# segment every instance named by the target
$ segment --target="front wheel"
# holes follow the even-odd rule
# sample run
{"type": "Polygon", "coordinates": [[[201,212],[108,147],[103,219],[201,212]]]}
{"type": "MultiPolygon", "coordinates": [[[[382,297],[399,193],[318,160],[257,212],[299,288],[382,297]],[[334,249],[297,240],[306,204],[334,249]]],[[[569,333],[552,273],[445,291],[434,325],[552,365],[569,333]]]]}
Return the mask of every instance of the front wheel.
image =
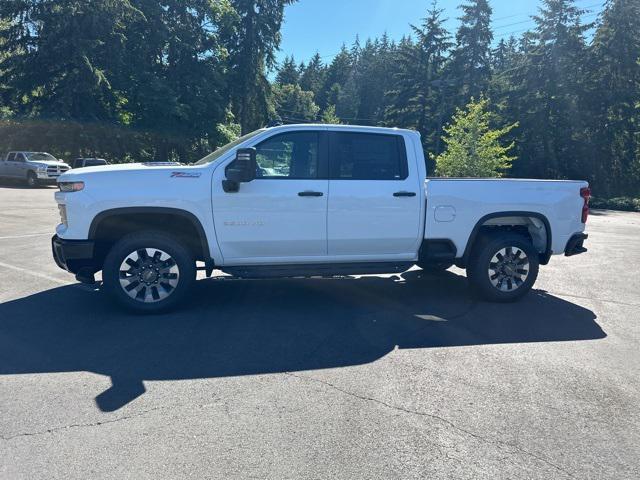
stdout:
{"type": "Polygon", "coordinates": [[[31,171],[30,170],[27,174],[26,183],[27,187],[34,188],[38,186],[38,181],[37,177],[35,173],[31,171]]]}
{"type": "Polygon", "coordinates": [[[472,286],[481,296],[490,301],[497,302],[509,302],[517,300],[530,291],[537,278],[539,267],[539,257],[538,253],[529,240],[521,235],[511,233],[492,235],[481,242],[473,251],[467,270],[467,276],[472,286]]]}
{"type": "Polygon", "coordinates": [[[170,309],[185,299],[195,283],[196,271],[195,260],[187,248],[174,238],[161,232],[141,232],[125,236],[112,247],[105,260],[103,268],[103,279],[105,291],[125,307],[138,312],[157,313],[170,309]]]}

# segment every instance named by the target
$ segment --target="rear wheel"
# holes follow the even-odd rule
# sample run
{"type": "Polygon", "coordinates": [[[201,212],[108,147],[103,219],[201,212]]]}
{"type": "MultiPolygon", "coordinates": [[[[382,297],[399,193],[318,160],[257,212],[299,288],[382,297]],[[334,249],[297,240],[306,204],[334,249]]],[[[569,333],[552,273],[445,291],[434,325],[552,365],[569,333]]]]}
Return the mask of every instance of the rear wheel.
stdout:
{"type": "Polygon", "coordinates": [[[27,174],[26,183],[28,187],[33,188],[34,188],[38,186],[38,181],[37,177],[35,173],[31,171],[30,170],[27,174]]]}
{"type": "Polygon", "coordinates": [[[517,300],[530,291],[537,278],[539,267],[539,257],[538,253],[529,240],[522,235],[510,233],[492,235],[480,241],[470,257],[467,274],[472,286],[481,296],[490,301],[499,302],[508,302],[517,300]]]}
{"type": "Polygon", "coordinates": [[[174,238],[161,232],[144,232],[127,235],[114,245],[105,259],[103,270],[104,289],[122,305],[135,311],[152,313],[166,311],[184,300],[192,288],[195,281],[196,271],[195,260],[187,248],[174,238]]]}

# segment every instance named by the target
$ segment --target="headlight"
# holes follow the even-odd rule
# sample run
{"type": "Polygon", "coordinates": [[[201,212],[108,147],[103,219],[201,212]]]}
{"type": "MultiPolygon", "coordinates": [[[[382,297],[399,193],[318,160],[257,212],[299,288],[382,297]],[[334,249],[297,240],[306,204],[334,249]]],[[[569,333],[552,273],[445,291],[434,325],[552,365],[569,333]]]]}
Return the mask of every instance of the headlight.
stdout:
{"type": "Polygon", "coordinates": [[[38,172],[46,172],[47,170],[47,166],[45,165],[41,165],[43,166],[38,166],[37,169],[38,172]]]}
{"type": "Polygon", "coordinates": [[[75,192],[83,190],[85,185],[84,182],[59,182],[58,185],[60,189],[60,191],[65,192],[75,192]]]}

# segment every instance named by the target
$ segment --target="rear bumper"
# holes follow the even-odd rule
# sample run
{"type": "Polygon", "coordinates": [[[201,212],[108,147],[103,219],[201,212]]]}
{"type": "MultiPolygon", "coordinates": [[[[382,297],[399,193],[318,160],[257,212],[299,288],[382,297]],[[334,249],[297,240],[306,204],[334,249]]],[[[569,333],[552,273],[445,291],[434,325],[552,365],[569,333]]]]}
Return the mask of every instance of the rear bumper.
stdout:
{"type": "Polygon", "coordinates": [[[52,239],[52,251],[54,260],[60,268],[75,274],[82,272],[92,271],[94,273],[99,270],[94,254],[95,252],[95,245],[93,241],[77,240],[64,240],[55,235],[52,239]]]}
{"type": "Polygon", "coordinates": [[[584,241],[588,238],[588,234],[581,233],[580,234],[576,234],[571,237],[568,242],[565,249],[565,256],[572,256],[587,252],[587,250],[584,246],[584,241]]]}

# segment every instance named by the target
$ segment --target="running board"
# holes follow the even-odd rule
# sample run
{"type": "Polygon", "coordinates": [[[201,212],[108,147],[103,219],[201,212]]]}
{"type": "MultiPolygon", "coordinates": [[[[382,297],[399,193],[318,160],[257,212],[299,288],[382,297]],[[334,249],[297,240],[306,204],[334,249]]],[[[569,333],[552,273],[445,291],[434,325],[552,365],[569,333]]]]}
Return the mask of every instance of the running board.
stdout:
{"type": "Polygon", "coordinates": [[[415,263],[351,263],[347,264],[319,264],[297,265],[272,265],[224,267],[219,270],[238,278],[257,279],[271,278],[316,277],[329,277],[374,274],[402,273],[410,269],[415,263]]]}

